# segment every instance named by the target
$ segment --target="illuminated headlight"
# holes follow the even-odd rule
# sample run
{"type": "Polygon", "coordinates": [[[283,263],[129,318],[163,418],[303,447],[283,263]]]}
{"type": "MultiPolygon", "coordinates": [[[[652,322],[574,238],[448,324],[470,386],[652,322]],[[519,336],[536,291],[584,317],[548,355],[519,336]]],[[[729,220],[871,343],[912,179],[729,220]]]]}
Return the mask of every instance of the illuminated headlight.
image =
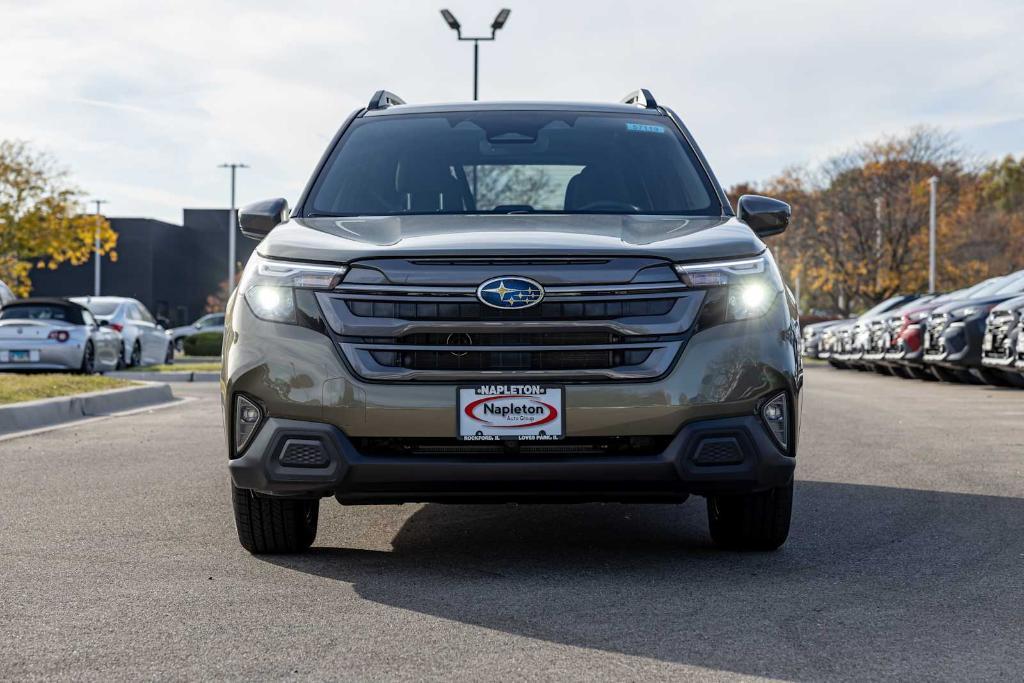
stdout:
{"type": "Polygon", "coordinates": [[[764,315],[782,290],[782,280],[770,253],[766,252],[760,256],[744,259],[717,262],[676,264],[675,268],[681,280],[690,287],[713,290],[726,291],[724,321],[748,320],[764,315]]]}
{"type": "Polygon", "coordinates": [[[247,265],[239,286],[240,290],[253,313],[261,319],[273,322],[296,323],[296,309],[295,290],[331,290],[340,282],[347,270],[347,266],[298,263],[268,260],[254,254],[247,265]]]}
{"type": "Polygon", "coordinates": [[[294,299],[291,289],[269,285],[255,285],[246,292],[246,298],[255,315],[261,319],[280,322],[292,322],[294,318],[294,299]]]}
{"type": "Polygon", "coordinates": [[[788,401],[785,393],[779,393],[764,403],[761,409],[761,416],[773,437],[783,450],[788,450],[789,428],[788,401]]]}
{"type": "Polygon", "coordinates": [[[262,410],[254,402],[242,395],[237,395],[235,401],[235,416],[234,445],[236,453],[240,453],[248,445],[255,433],[263,417],[262,410]]]}

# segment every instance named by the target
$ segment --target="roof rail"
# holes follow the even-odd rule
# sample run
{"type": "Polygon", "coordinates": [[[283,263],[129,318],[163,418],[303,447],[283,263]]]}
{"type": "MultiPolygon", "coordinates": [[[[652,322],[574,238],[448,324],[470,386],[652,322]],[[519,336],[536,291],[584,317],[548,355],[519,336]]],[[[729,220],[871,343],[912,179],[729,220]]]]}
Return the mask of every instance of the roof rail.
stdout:
{"type": "Polygon", "coordinates": [[[650,109],[658,109],[658,104],[649,89],[641,88],[626,95],[621,101],[621,103],[635,105],[641,108],[650,109]]]}
{"type": "Polygon", "coordinates": [[[371,98],[366,110],[382,110],[394,105],[400,105],[407,104],[399,96],[386,90],[378,90],[371,98]]]}

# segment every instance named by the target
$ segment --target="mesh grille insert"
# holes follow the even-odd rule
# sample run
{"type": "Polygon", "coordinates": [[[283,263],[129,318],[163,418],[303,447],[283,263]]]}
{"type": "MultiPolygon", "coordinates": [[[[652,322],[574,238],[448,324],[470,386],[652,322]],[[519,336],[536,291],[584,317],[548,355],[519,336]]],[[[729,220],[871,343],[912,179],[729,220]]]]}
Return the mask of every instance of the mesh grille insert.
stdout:
{"type": "Polygon", "coordinates": [[[293,467],[326,467],[329,463],[329,459],[322,445],[317,441],[288,440],[286,443],[279,460],[282,465],[293,467]]]}

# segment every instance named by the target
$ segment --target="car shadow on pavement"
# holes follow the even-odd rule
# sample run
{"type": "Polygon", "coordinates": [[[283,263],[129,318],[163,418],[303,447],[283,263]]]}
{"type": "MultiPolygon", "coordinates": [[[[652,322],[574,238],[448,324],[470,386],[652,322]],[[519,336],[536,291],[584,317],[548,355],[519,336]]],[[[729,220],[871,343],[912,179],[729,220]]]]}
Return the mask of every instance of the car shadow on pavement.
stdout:
{"type": "Polygon", "coordinates": [[[903,677],[974,678],[1015,677],[1024,665],[1022,650],[1024,589],[1024,499],[806,481],[797,484],[794,525],[788,544],[776,553],[740,553],[715,550],[707,535],[703,499],[692,499],[684,505],[464,506],[425,505],[409,517],[394,538],[392,552],[319,547],[302,556],[263,556],[263,560],[292,570],[352,584],[360,597],[390,606],[545,641],[741,673],[792,679],[903,677]]]}

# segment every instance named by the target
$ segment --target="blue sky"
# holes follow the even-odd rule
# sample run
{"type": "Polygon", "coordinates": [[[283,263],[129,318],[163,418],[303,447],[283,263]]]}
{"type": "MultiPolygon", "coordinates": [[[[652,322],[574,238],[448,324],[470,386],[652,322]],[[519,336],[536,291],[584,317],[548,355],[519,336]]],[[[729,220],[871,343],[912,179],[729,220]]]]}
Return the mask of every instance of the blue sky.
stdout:
{"type": "MultiPolygon", "coordinates": [[[[295,199],[337,125],[382,86],[413,102],[466,100],[471,96],[471,48],[444,25],[435,3],[380,0],[305,2],[221,1],[135,2],[51,0],[0,0],[0,137],[24,139],[55,156],[90,195],[109,199],[108,214],[155,217],[178,222],[183,206],[210,207],[227,205],[227,173],[216,166],[227,160],[251,165],[239,175],[239,203],[275,196],[295,199]]],[[[1024,53],[1018,31],[1024,24],[1024,3],[1019,0],[804,2],[644,2],[500,0],[494,3],[462,0],[448,4],[468,32],[484,32],[500,6],[513,11],[498,40],[481,46],[481,99],[614,100],[642,85],[683,115],[724,184],[763,179],[792,164],[811,164],[856,142],[924,123],[954,131],[968,148],[982,157],[1024,153],[1024,53]]]]}

